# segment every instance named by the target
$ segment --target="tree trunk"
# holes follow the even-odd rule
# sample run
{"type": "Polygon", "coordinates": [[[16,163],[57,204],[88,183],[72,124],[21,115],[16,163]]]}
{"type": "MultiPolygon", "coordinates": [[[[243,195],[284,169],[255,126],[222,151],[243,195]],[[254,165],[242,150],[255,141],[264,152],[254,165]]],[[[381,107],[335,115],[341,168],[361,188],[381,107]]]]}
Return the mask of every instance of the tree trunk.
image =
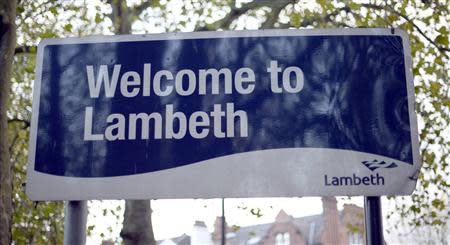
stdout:
{"type": "Polygon", "coordinates": [[[0,245],[9,245],[12,241],[11,229],[12,225],[12,192],[11,169],[8,146],[7,135],[7,106],[12,64],[15,45],[15,35],[16,29],[15,25],[16,5],[16,0],[0,0],[0,245]]]}
{"type": "MultiPolygon", "coordinates": [[[[151,217],[151,211],[150,200],[125,200],[125,210],[122,230],[120,233],[125,245],[152,245],[156,244],[152,228],[151,217]]],[[[134,14],[127,5],[125,0],[109,0],[112,10],[111,18],[115,29],[115,34],[131,34],[131,21],[134,14]]]]}
{"type": "MultiPolygon", "coordinates": [[[[151,206],[149,200],[126,200],[123,227],[120,234],[123,239],[125,245],[156,244],[152,228],[151,217],[151,206]]],[[[115,29],[115,34],[130,34],[131,32],[132,19],[141,12],[144,8],[148,7],[148,2],[142,2],[140,7],[135,7],[132,9],[127,6],[126,0],[108,0],[108,2],[112,8],[111,19],[115,29]]],[[[280,12],[285,6],[291,2],[291,0],[284,0],[280,2],[272,3],[271,1],[265,2],[265,4],[270,3],[275,7],[273,15],[269,19],[264,25],[265,28],[273,27],[274,23],[278,20],[278,16],[280,12]]]]}
{"type": "Polygon", "coordinates": [[[125,200],[125,210],[124,217],[123,226],[122,230],[120,234],[123,240],[125,245],[151,245],[156,244],[155,242],[154,235],[152,230],[151,215],[151,211],[150,200],[125,200]]]}

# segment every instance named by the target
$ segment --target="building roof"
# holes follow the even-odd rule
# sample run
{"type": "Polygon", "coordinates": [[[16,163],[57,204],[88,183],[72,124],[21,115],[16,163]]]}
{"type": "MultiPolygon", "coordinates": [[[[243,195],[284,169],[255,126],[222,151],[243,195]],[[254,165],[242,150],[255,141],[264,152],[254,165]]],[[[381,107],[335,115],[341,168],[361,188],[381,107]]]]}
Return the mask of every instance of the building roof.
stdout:
{"type": "MultiPolygon", "coordinates": [[[[324,229],[324,223],[323,214],[294,218],[286,213],[281,209],[276,218],[275,222],[249,226],[243,227],[239,227],[235,229],[228,229],[227,238],[227,244],[246,245],[253,245],[262,244],[272,227],[276,224],[289,223],[295,227],[305,240],[307,245],[316,245],[320,244],[320,240],[321,233],[324,229]]],[[[191,245],[191,237],[185,234],[182,236],[170,239],[178,245],[191,245]]],[[[345,210],[350,211],[351,208],[354,211],[361,210],[363,209],[354,205],[345,205],[344,210],[338,211],[338,219],[343,220],[344,216],[345,210]]],[[[197,226],[205,224],[202,222],[196,222],[197,226]]],[[[158,242],[159,245],[162,242],[158,242]]]]}
{"type": "Polygon", "coordinates": [[[189,236],[185,234],[183,234],[183,235],[172,240],[178,245],[190,245],[190,236],[189,236]]]}
{"type": "MultiPolygon", "coordinates": [[[[323,224],[322,219],[322,214],[317,215],[307,216],[305,217],[293,218],[290,216],[292,222],[302,234],[306,238],[307,244],[312,245],[317,244],[319,234],[322,229],[323,224]]],[[[233,244],[252,244],[249,240],[257,241],[259,237],[259,241],[263,240],[263,236],[265,236],[274,223],[265,223],[267,224],[262,224],[244,227],[240,227],[239,229],[234,232],[234,236],[229,238],[230,240],[232,239],[233,244]]],[[[290,221],[283,219],[284,222],[288,222],[290,221]]],[[[253,244],[260,244],[258,242],[253,244]]]]}
{"type": "Polygon", "coordinates": [[[169,240],[175,244],[178,245],[191,245],[190,236],[183,234],[183,235],[169,239],[157,241],[157,243],[158,245],[163,244],[168,244],[170,243],[165,243],[169,240]]]}

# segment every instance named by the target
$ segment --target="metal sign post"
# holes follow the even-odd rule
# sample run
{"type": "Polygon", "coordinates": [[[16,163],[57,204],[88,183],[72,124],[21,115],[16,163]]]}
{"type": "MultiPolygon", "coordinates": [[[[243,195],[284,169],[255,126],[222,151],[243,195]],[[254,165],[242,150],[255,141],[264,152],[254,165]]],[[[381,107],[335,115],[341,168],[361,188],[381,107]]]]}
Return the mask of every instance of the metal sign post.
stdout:
{"type": "Polygon", "coordinates": [[[79,244],[86,244],[86,233],[87,211],[87,201],[67,201],[65,210],[64,231],[64,245],[79,244]]]}
{"type": "Polygon", "coordinates": [[[222,198],[222,211],[221,228],[221,245],[225,245],[226,241],[226,229],[225,212],[225,207],[224,198],[222,198]]]}
{"type": "Polygon", "coordinates": [[[381,202],[380,197],[376,196],[369,196],[364,198],[364,207],[365,217],[366,239],[366,244],[371,245],[379,245],[384,244],[383,234],[382,217],[381,206],[381,202]]]}

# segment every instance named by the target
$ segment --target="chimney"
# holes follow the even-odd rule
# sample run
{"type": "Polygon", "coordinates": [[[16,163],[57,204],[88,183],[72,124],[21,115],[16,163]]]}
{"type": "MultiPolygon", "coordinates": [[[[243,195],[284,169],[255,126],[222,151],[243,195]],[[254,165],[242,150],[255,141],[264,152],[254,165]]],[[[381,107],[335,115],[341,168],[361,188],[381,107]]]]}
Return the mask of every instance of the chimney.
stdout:
{"type": "Polygon", "coordinates": [[[191,235],[191,239],[190,244],[196,244],[209,245],[213,245],[212,238],[211,240],[211,235],[203,221],[196,221],[193,228],[193,231],[191,235]]]}
{"type": "Polygon", "coordinates": [[[323,215],[324,227],[322,235],[322,242],[324,245],[333,244],[340,244],[340,240],[339,231],[340,225],[339,214],[337,208],[337,201],[335,197],[322,197],[323,209],[323,215]]]}
{"type": "MultiPolygon", "coordinates": [[[[220,244],[222,237],[222,218],[221,216],[217,216],[214,225],[214,232],[213,230],[212,238],[214,242],[214,244],[220,244]]],[[[231,228],[228,225],[226,221],[225,222],[225,233],[227,233],[231,232],[231,228]]]]}

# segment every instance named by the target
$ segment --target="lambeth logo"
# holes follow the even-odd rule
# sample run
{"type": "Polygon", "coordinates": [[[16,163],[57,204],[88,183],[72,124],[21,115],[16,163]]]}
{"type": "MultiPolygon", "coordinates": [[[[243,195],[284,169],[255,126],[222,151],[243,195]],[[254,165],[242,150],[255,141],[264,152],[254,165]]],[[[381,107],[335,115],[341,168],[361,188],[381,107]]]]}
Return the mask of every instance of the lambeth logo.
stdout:
{"type": "Polygon", "coordinates": [[[369,170],[373,171],[379,168],[396,168],[398,165],[395,163],[394,162],[388,163],[384,161],[379,161],[375,159],[372,161],[363,161],[362,164],[364,164],[369,170]]]}
{"type": "MultiPolygon", "coordinates": [[[[368,186],[372,186],[385,185],[385,180],[383,176],[378,173],[374,173],[366,176],[359,176],[354,173],[350,176],[328,176],[326,173],[324,176],[324,182],[325,186],[357,186],[361,185],[368,186]]],[[[362,161],[361,163],[368,168],[372,172],[380,168],[395,168],[398,166],[395,162],[388,163],[384,161],[378,161],[376,158],[372,161],[362,161]]]]}

